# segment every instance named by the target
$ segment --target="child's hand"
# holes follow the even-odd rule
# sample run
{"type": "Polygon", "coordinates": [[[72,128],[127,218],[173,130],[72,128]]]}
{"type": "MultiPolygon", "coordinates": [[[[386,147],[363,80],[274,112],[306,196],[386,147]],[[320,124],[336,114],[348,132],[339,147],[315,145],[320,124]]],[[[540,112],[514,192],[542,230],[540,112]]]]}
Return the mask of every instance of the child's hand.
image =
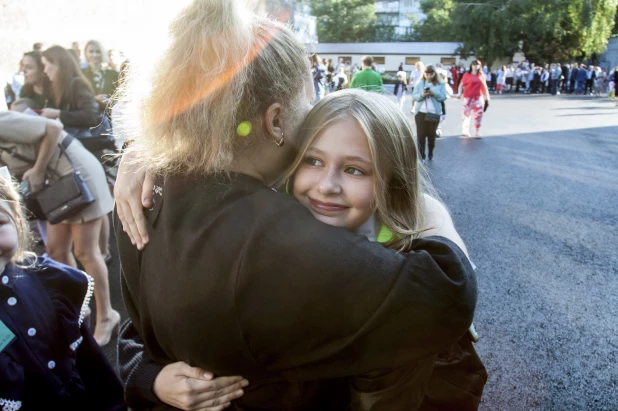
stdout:
{"type": "Polygon", "coordinates": [[[159,400],[174,407],[187,411],[218,411],[228,407],[231,401],[242,396],[245,392],[241,389],[248,385],[248,381],[239,376],[213,378],[211,373],[196,367],[191,367],[182,361],[167,365],[157,376],[153,385],[153,391],[159,400]]]}

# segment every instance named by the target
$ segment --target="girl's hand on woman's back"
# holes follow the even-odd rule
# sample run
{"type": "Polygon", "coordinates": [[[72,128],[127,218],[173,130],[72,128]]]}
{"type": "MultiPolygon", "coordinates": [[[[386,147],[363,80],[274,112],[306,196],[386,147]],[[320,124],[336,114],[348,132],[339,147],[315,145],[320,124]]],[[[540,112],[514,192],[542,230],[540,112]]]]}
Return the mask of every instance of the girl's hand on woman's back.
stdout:
{"type": "Polygon", "coordinates": [[[231,401],[240,397],[244,394],[243,388],[249,384],[247,380],[239,376],[213,378],[213,374],[196,367],[192,367],[183,362],[177,362],[168,365],[162,369],[155,379],[152,390],[159,400],[174,407],[187,411],[219,411],[231,405],[231,401]]]}
{"type": "Polygon", "coordinates": [[[114,195],[116,202],[117,214],[123,226],[123,230],[127,233],[131,241],[138,249],[142,250],[149,241],[147,228],[143,208],[148,208],[152,207],[152,202],[154,183],[154,177],[144,171],[136,164],[133,161],[131,152],[124,154],[120,162],[116,182],[114,188],[114,195]]]}

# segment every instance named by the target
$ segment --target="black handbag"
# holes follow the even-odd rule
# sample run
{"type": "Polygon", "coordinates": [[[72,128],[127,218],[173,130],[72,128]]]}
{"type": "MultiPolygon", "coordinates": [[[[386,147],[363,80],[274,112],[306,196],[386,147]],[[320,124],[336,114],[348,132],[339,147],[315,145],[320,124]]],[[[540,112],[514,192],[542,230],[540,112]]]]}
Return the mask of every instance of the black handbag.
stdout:
{"type": "Polygon", "coordinates": [[[67,159],[73,171],[73,172],[58,179],[47,185],[36,193],[32,193],[29,197],[33,197],[38,204],[40,209],[50,224],[56,224],[76,214],[95,201],[93,196],[82,177],[80,171],[76,168],[71,159],[66,151],[66,147],[72,142],[73,137],[69,135],[64,138],[63,142],[59,144],[60,149],[67,159]]]}

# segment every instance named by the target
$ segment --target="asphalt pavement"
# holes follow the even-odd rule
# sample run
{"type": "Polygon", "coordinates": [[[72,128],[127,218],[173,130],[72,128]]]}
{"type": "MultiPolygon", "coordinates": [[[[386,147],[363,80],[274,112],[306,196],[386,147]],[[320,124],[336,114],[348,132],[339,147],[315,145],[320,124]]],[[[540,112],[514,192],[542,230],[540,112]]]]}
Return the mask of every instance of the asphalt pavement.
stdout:
{"type": "MultiPolygon", "coordinates": [[[[479,296],[474,324],[481,337],[477,349],[488,370],[489,377],[481,406],[481,410],[618,410],[618,109],[609,99],[586,96],[504,95],[493,97],[483,122],[482,139],[460,139],[461,109],[459,100],[448,100],[444,136],[437,140],[433,161],[426,162],[429,175],[447,206],[477,268],[479,296]]],[[[119,288],[118,260],[114,245],[114,259],[110,273],[113,306],[126,318],[119,288]]],[[[115,347],[111,344],[104,350],[115,363],[115,347]]],[[[404,107],[408,113],[411,105],[408,100],[404,107]]]]}

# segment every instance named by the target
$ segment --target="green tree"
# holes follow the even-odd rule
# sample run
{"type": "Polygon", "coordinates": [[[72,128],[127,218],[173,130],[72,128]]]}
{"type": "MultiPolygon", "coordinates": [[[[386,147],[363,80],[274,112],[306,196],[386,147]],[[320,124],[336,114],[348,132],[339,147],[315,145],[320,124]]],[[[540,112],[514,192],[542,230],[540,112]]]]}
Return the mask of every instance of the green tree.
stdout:
{"type": "Polygon", "coordinates": [[[420,41],[452,41],[456,40],[456,33],[453,32],[451,12],[453,12],[455,5],[453,0],[421,0],[420,5],[420,9],[426,17],[423,21],[418,21],[413,25],[414,29],[413,39],[420,41]]]}
{"type": "Polygon", "coordinates": [[[618,0],[476,0],[472,3],[468,0],[422,0],[421,6],[428,18],[416,26],[418,41],[462,41],[464,45],[459,52],[464,56],[474,54],[490,63],[496,59],[512,56],[520,47],[527,58],[540,63],[581,58],[603,52],[608,38],[614,26],[618,0]]]}
{"type": "Polygon", "coordinates": [[[365,42],[374,41],[377,33],[384,38],[385,36],[383,27],[376,27],[375,0],[308,0],[311,6],[312,14],[316,17],[318,38],[320,42],[365,42]]]}

